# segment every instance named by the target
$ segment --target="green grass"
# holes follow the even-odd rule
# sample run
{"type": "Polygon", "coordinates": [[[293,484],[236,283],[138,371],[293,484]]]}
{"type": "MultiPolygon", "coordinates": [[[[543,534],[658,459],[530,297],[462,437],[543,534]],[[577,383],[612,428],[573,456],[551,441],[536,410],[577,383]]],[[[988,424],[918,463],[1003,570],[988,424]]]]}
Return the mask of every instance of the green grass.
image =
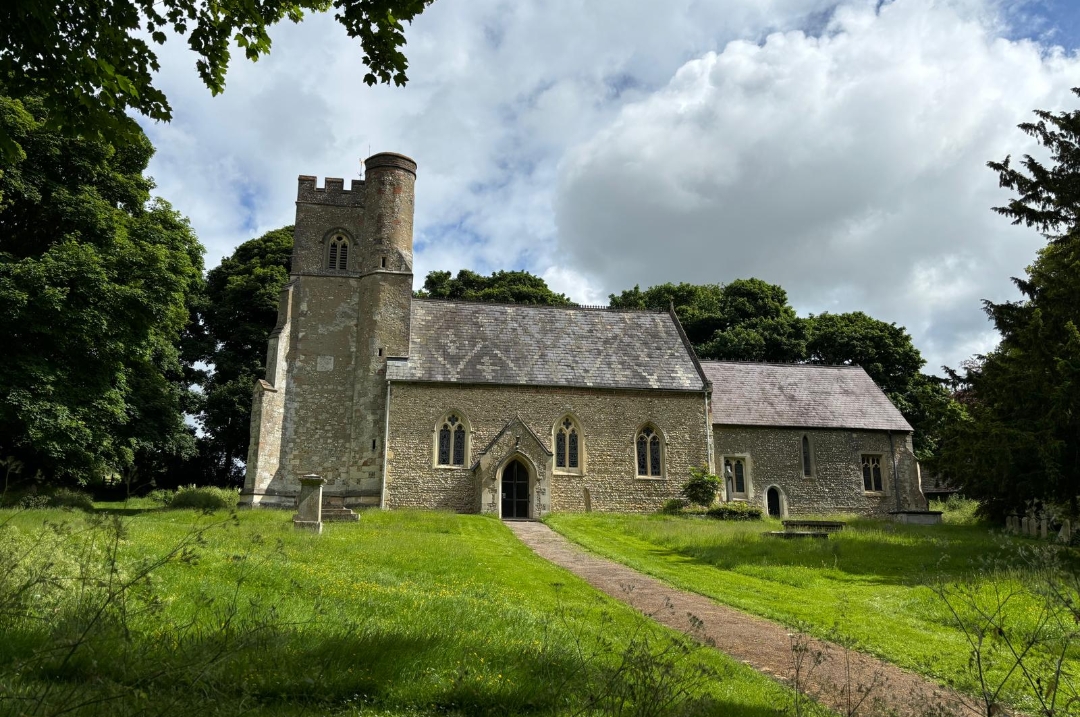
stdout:
{"type": "MultiPolygon", "coordinates": [[[[951,524],[929,527],[850,519],[847,529],[824,540],[782,540],[763,535],[765,531],[782,529],[778,521],[733,523],[673,516],[559,514],[548,517],[549,526],[591,550],[670,583],[740,609],[793,626],[804,626],[817,636],[853,642],[857,648],[974,694],[977,687],[968,670],[969,648],[941,599],[926,585],[969,575],[988,559],[1007,566],[1014,555],[1011,542],[976,524],[951,524]]],[[[1033,577],[1014,565],[977,586],[983,598],[996,586],[1014,587],[1033,577]]],[[[1021,631],[1038,611],[1030,595],[1010,603],[1010,617],[1021,631]]],[[[1031,708],[1018,681],[1010,682],[1007,701],[1031,708]]],[[[1080,645],[1070,647],[1070,671],[1080,668],[1080,645]]]]}
{"type": "MultiPolygon", "coordinates": [[[[228,514],[158,509],[153,501],[97,506],[112,510],[123,522],[114,575],[109,573],[109,524],[94,526],[100,515],[56,510],[0,511],[0,714],[20,709],[16,697],[41,698],[48,712],[96,696],[112,697],[82,713],[254,714],[564,714],[579,706],[596,686],[586,680],[609,675],[629,641],[647,636],[653,654],[672,644],[674,633],[647,620],[530,552],[497,519],[420,511],[364,512],[358,524],[328,524],[322,536],[294,530],[285,511],[245,511],[229,522],[228,514]],[[215,522],[192,553],[160,567],[127,594],[124,610],[114,609],[70,661],[60,655],[87,622],[89,609],[112,583],[185,540],[194,525],[215,522]],[[4,602],[21,575],[46,565],[58,579],[38,586],[17,611],[4,602]],[[574,654],[577,645],[601,651],[596,670],[584,672],[574,654]],[[93,580],[73,579],[81,571],[93,580]]],[[[675,681],[695,685],[695,705],[712,714],[764,717],[790,701],[790,692],[765,677],[707,648],[673,660],[675,681]],[[701,682],[699,667],[716,674],[701,682]]],[[[618,684],[649,681],[621,674],[618,684]]]]}

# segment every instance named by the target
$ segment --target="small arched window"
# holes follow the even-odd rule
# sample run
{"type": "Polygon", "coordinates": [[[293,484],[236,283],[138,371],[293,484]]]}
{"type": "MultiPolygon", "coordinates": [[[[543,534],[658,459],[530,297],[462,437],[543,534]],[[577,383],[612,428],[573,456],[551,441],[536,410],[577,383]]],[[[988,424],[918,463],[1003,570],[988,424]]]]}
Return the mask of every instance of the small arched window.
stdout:
{"type": "Polygon", "coordinates": [[[810,441],[807,435],[803,435],[801,441],[802,468],[804,477],[811,477],[813,468],[811,454],[811,448],[810,441]]]}
{"type": "Polygon", "coordinates": [[[451,412],[442,422],[437,433],[437,464],[445,466],[465,466],[467,432],[464,424],[460,419],[457,414],[451,412]]]}
{"type": "Polygon", "coordinates": [[[581,469],[581,432],[579,427],[572,417],[567,416],[556,426],[555,437],[555,467],[560,470],[577,471],[581,469]]]}
{"type": "Polygon", "coordinates": [[[329,244],[328,257],[328,268],[332,270],[346,270],[348,266],[349,243],[347,238],[338,234],[332,238],[329,244]]]}
{"type": "Polygon", "coordinates": [[[662,475],[662,454],[660,437],[653,427],[647,426],[638,432],[636,439],[637,476],[658,477],[662,475]]]}

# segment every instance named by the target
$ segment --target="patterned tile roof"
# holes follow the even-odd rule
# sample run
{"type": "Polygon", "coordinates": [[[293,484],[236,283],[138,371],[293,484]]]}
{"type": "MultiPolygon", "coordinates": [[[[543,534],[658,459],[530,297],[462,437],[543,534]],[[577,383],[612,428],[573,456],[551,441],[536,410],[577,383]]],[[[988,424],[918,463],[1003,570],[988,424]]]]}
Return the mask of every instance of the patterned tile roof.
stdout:
{"type": "Polygon", "coordinates": [[[411,339],[408,359],[388,361],[387,376],[392,381],[415,381],[704,391],[705,383],[675,320],[667,313],[521,305],[508,305],[413,299],[411,313],[411,339]]]}
{"type": "Polygon", "coordinates": [[[701,365],[712,384],[712,419],[714,424],[756,426],[786,426],[905,431],[913,430],[899,411],[861,367],[788,364],[762,364],[739,362],[702,361],[701,365]]]}

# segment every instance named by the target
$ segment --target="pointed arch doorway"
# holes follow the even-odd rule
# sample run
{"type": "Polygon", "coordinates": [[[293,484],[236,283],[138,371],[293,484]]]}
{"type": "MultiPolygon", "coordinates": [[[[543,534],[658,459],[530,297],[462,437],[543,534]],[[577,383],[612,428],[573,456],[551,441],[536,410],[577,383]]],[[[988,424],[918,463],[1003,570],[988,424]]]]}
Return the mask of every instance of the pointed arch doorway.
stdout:
{"type": "Polygon", "coordinates": [[[506,519],[530,519],[530,478],[528,469],[521,460],[514,458],[502,469],[501,482],[501,518],[506,519]]]}

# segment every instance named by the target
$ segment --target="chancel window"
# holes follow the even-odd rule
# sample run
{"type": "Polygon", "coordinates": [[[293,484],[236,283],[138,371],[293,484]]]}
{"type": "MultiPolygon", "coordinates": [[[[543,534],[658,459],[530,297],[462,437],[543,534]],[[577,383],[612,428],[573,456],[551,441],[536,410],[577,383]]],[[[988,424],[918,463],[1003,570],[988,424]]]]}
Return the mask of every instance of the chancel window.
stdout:
{"type": "Polygon", "coordinates": [[[437,464],[448,466],[464,466],[466,451],[466,429],[463,423],[456,414],[450,414],[442,423],[438,431],[437,444],[437,464]]]}
{"type": "Polygon", "coordinates": [[[334,237],[329,243],[328,264],[328,268],[334,270],[346,270],[348,266],[349,241],[344,237],[339,235],[334,237]]]}
{"type": "Polygon", "coordinates": [[[730,479],[731,485],[732,497],[739,498],[746,498],[748,492],[747,487],[748,479],[746,465],[746,459],[741,457],[730,457],[724,459],[725,477],[730,479]]]}
{"type": "Polygon", "coordinates": [[[662,454],[660,437],[653,428],[646,426],[637,435],[636,442],[637,476],[658,477],[662,475],[662,454]]]}
{"type": "Polygon", "coordinates": [[[555,439],[555,465],[557,469],[575,471],[580,469],[581,461],[581,437],[577,424],[569,417],[565,417],[556,428],[555,439]]]}
{"type": "Polygon", "coordinates": [[[881,467],[881,455],[863,454],[861,465],[865,492],[883,492],[883,483],[881,467]]]}
{"type": "Polygon", "coordinates": [[[801,441],[802,461],[802,469],[804,477],[811,477],[813,474],[813,468],[811,456],[811,447],[809,437],[803,434],[801,441]]]}

